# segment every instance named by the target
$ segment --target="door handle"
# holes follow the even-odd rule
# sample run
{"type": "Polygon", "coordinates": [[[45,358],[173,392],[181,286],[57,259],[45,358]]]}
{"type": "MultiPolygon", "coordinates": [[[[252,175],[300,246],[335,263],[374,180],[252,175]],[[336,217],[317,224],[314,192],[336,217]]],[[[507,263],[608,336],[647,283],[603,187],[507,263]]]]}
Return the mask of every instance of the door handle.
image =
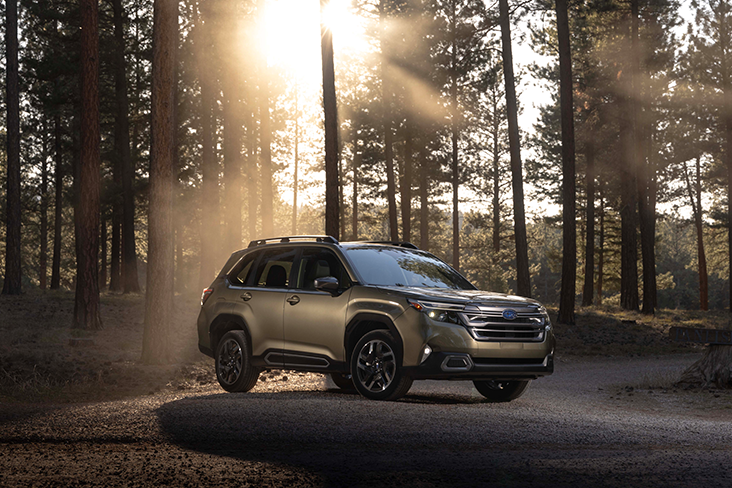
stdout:
{"type": "Polygon", "coordinates": [[[300,302],[300,298],[296,295],[292,295],[294,296],[288,298],[286,301],[292,305],[295,305],[300,302]]]}
{"type": "Polygon", "coordinates": [[[240,298],[244,301],[248,301],[252,298],[252,294],[249,292],[247,292],[240,296],[240,298]]]}

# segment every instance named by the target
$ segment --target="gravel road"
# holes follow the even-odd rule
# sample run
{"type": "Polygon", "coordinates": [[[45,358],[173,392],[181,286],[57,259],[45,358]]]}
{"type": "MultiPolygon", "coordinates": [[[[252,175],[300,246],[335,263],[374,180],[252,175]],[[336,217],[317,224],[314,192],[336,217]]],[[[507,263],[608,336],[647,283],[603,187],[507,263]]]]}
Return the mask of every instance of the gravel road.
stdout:
{"type": "Polygon", "coordinates": [[[689,392],[642,388],[643,384],[676,373],[695,360],[693,355],[647,359],[587,359],[557,362],[555,375],[534,382],[523,398],[508,404],[486,404],[469,382],[416,382],[407,397],[394,403],[373,402],[330,388],[320,375],[298,375],[261,382],[252,393],[228,395],[214,385],[176,393],[168,392],[122,401],[77,405],[19,407],[0,404],[0,486],[516,486],[545,487],[564,486],[732,486],[732,395],[728,392],[689,392]]]}

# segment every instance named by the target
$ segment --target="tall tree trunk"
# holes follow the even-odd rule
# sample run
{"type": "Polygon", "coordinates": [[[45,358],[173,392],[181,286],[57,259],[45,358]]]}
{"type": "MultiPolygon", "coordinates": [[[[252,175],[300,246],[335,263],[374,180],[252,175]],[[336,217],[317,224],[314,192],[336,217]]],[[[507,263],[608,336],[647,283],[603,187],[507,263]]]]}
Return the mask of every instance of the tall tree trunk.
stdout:
{"type": "Polygon", "coordinates": [[[455,0],[450,1],[450,10],[451,60],[450,72],[451,82],[450,88],[451,126],[451,136],[452,150],[451,154],[452,212],[452,251],[453,257],[452,262],[453,266],[456,270],[460,270],[460,233],[459,210],[459,167],[458,154],[459,132],[459,122],[457,66],[457,54],[456,9],[455,0]]]}
{"type": "Polygon", "coordinates": [[[410,124],[411,122],[408,118],[405,123],[404,165],[403,178],[403,182],[401,186],[401,198],[402,236],[404,241],[411,242],[411,215],[412,193],[412,181],[413,151],[414,153],[412,132],[410,124]]]}
{"type": "Polygon", "coordinates": [[[700,310],[708,311],[708,276],[707,267],[703,237],[703,220],[701,196],[701,169],[700,156],[696,157],[696,180],[693,186],[690,180],[686,163],[683,163],[684,175],[688,195],[692,210],[697,238],[698,271],[699,279],[700,310]]]}
{"type": "Polygon", "coordinates": [[[149,364],[169,363],[172,359],[171,334],[172,330],[174,281],[174,253],[172,219],[175,116],[175,65],[178,29],[178,0],[154,0],[151,124],[152,138],[150,172],[150,190],[148,248],[148,262],[144,333],[143,339],[142,362],[149,364]]]}
{"type": "MultiPolygon", "coordinates": [[[[229,74],[224,76],[226,81],[224,91],[223,110],[224,142],[223,146],[224,154],[224,195],[226,222],[225,229],[226,235],[224,240],[227,253],[240,249],[242,245],[242,178],[241,163],[242,155],[241,132],[241,125],[238,114],[240,113],[236,85],[229,74]]],[[[262,107],[262,122],[265,127],[269,128],[269,108],[268,103],[262,107]]],[[[270,190],[269,206],[267,219],[272,223],[271,194],[271,172],[268,181],[263,181],[263,186],[268,186],[270,190]]],[[[269,146],[269,130],[267,136],[265,141],[267,148],[263,148],[263,154],[268,155],[269,162],[264,165],[271,169],[271,158],[269,146]]],[[[272,235],[271,225],[265,232],[268,237],[272,235]]]]}
{"type": "Polygon", "coordinates": [[[495,266],[498,262],[500,249],[501,212],[500,203],[500,175],[499,130],[500,122],[498,117],[497,104],[495,100],[493,104],[492,131],[493,146],[492,175],[493,190],[492,199],[492,246],[494,255],[492,261],[495,266]]]}
{"type": "MultiPolygon", "coordinates": [[[[722,50],[720,66],[723,96],[723,106],[722,121],[724,128],[724,149],[723,156],[727,172],[728,224],[728,262],[732,263],[732,82],[727,61],[730,47],[730,36],[727,12],[724,11],[719,22],[720,38],[719,42],[722,50]]],[[[728,274],[729,302],[729,310],[732,314],[732,266],[730,264],[728,274]]]]}
{"type": "Polygon", "coordinates": [[[518,109],[515,88],[515,82],[513,68],[510,25],[507,0],[499,0],[500,20],[502,39],[502,51],[507,113],[508,119],[514,211],[514,227],[516,251],[517,279],[517,295],[531,297],[531,288],[529,270],[527,236],[524,205],[522,169],[518,121],[518,109]]]}
{"type": "Polygon", "coordinates": [[[54,155],[55,159],[54,176],[54,229],[53,252],[51,283],[50,289],[60,289],[61,237],[63,226],[62,214],[63,200],[63,179],[64,175],[63,168],[62,139],[61,119],[59,113],[54,114],[54,155]]]}
{"type": "Polygon", "coordinates": [[[359,148],[359,143],[357,130],[354,128],[354,155],[352,173],[353,173],[352,204],[352,240],[357,241],[358,239],[358,219],[359,215],[358,210],[358,189],[359,173],[362,154],[359,148]]]}
{"type": "Polygon", "coordinates": [[[100,128],[99,105],[99,47],[98,24],[98,4],[96,0],[80,0],[81,12],[81,107],[80,130],[81,144],[80,148],[78,202],[75,212],[77,243],[77,270],[74,321],[74,327],[90,329],[100,329],[102,324],[100,313],[98,271],[100,212],[100,128]]]}
{"type": "Polygon", "coordinates": [[[17,295],[21,293],[21,182],[20,159],[18,51],[17,24],[18,20],[17,7],[17,0],[6,0],[6,19],[5,38],[6,44],[6,92],[7,114],[7,193],[6,248],[5,271],[2,294],[17,295]]]}
{"type": "Polygon", "coordinates": [[[596,289],[597,297],[597,305],[601,305],[603,300],[603,290],[604,268],[604,258],[605,254],[604,250],[605,238],[605,203],[601,186],[599,204],[600,211],[599,220],[598,253],[598,264],[596,289]]]}
{"type": "Polygon", "coordinates": [[[122,210],[121,193],[119,190],[121,186],[121,170],[119,162],[115,162],[113,170],[112,220],[112,233],[111,248],[110,271],[110,291],[122,291],[121,257],[122,210]]]}
{"type": "Polygon", "coordinates": [[[248,213],[249,239],[253,239],[257,237],[257,221],[258,195],[257,182],[259,178],[259,170],[257,162],[258,154],[257,131],[254,108],[255,103],[253,94],[250,94],[250,101],[246,107],[247,125],[247,135],[248,157],[246,181],[247,185],[248,201],[248,213]]]}
{"type": "MultiPolygon", "coordinates": [[[[202,288],[207,288],[215,276],[216,270],[217,246],[219,242],[220,223],[219,212],[219,170],[215,152],[213,118],[213,113],[215,102],[211,67],[209,63],[209,41],[211,34],[210,17],[204,9],[198,20],[197,31],[201,35],[196,39],[201,46],[198,56],[198,69],[201,105],[202,175],[201,207],[202,211],[200,243],[201,248],[199,283],[202,288]]],[[[202,4],[201,8],[206,9],[202,4]]]]}
{"type": "Polygon", "coordinates": [[[594,288],[594,262],[595,240],[595,151],[595,147],[593,141],[587,141],[585,154],[586,160],[586,190],[587,194],[586,213],[586,226],[585,257],[585,267],[582,306],[591,306],[593,302],[594,288]]]}
{"type": "MultiPolygon", "coordinates": [[[[261,205],[262,223],[262,232],[265,237],[272,237],[274,233],[273,196],[272,168],[271,147],[270,102],[269,97],[268,77],[266,73],[260,73],[261,76],[260,81],[259,99],[260,107],[260,139],[261,187],[262,201],[261,205]]],[[[337,198],[336,193],[332,197],[337,198]]]]}
{"type": "MultiPolygon", "coordinates": [[[[620,137],[625,154],[623,166],[621,170],[621,297],[621,305],[623,309],[635,311],[639,310],[637,257],[637,172],[638,165],[636,137],[638,127],[637,122],[636,105],[639,100],[632,100],[626,95],[620,95],[619,102],[623,113],[628,114],[628,120],[622,122],[620,137]]],[[[637,46],[637,15],[631,14],[631,27],[628,33],[631,51],[631,63],[628,77],[620,80],[625,82],[625,89],[631,94],[636,94],[636,84],[637,68],[635,59],[637,46]]],[[[631,1],[631,11],[633,3],[637,0],[631,1]]]]}
{"type": "Polygon", "coordinates": [[[297,80],[295,83],[295,133],[294,150],[293,193],[292,229],[292,235],[297,235],[298,194],[299,178],[298,170],[299,172],[299,105],[297,80]]]}
{"type": "Polygon", "coordinates": [[[107,230],[107,221],[102,214],[100,225],[100,261],[99,284],[100,290],[105,288],[107,283],[107,258],[108,254],[107,243],[108,239],[107,230]]]}
{"type": "Polygon", "coordinates": [[[556,0],[557,25],[559,49],[560,73],[560,95],[562,138],[562,157],[563,243],[562,274],[558,323],[571,324],[575,323],[574,311],[576,290],[576,226],[575,207],[576,203],[575,156],[574,114],[572,88],[572,68],[567,0],[556,0]]]}
{"type": "Polygon", "coordinates": [[[425,250],[429,250],[429,180],[428,176],[429,170],[429,166],[426,148],[422,145],[419,153],[420,157],[420,205],[420,249],[425,250]]]}
{"type": "Polygon", "coordinates": [[[40,199],[40,237],[39,268],[39,286],[41,290],[45,290],[47,286],[47,268],[48,246],[48,159],[49,155],[48,144],[48,132],[46,124],[44,119],[43,130],[41,178],[40,199]]]}
{"type": "MultiPolygon", "coordinates": [[[[115,151],[115,157],[119,165],[121,189],[121,202],[115,201],[115,205],[122,207],[117,211],[120,224],[113,223],[114,229],[121,229],[121,280],[120,286],[115,286],[114,290],[121,288],[124,293],[140,292],[137,263],[134,222],[135,218],[134,189],[134,163],[132,159],[130,145],[129,112],[129,102],[127,90],[127,65],[125,57],[126,45],[124,37],[124,9],[121,0],[113,0],[114,18],[115,56],[114,62],[115,82],[115,99],[116,107],[114,137],[115,151]]],[[[115,248],[119,249],[119,243],[115,244],[114,231],[113,229],[113,254],[115,248]]],[[[118,260],[113,256],[112,260],[113,264],[118,260]]],[[[115,173],[118,167],[115,163],[115,173]]],[[[113,289],[112,282],[109,289],[113,289]]],[[[116,275],[113,270],[112,276],[116,275]]]]}
{"type": "Polygon", "coordinates": [[[393,142],[392,97],[390,79],[390,68],[389,53],[387,43],[387,10],[386,0],[379,0],[379,25],[381,56],[381,69],[383,118],[382,122],[384,135],[384,154],[386,166],[387,188],[387,199],[389,222],[389,239],[393,241],[399,241],[398,230],[396,196],[396,185],[394,171],[393,142]]]}
{"type": "Polygon", "coordinates": [[[337,102],[335,86],[333,43],[333,34],[323,20],[323,12],[329,0],[320,0],[321,14],[321,52],[323,79],[323,94],[325,138],[325,233],[336,239],[340,238],[338,198],[338,163],[339,157],[337,102]]]}

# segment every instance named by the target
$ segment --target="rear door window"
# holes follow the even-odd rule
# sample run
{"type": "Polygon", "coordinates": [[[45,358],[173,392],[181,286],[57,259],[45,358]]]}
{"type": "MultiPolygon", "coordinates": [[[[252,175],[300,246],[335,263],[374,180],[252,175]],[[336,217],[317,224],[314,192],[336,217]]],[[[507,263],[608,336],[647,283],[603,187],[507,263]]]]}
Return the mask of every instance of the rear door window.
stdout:
{"type": "Polygon", "coordinates": [[[281,248],[264,251],[262,257],[258,262],[254,274],[254,286],[265,288],[288,288],[290,284],[290,276],[292,272],[293,265],[297,252],[293,249],[283,249],[281,248]]]}

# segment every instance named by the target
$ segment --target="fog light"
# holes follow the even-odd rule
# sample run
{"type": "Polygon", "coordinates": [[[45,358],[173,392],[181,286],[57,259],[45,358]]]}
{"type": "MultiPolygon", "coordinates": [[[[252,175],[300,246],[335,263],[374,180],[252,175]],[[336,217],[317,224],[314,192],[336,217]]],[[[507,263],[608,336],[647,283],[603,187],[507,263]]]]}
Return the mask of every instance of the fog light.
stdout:
{"type": "Polygon", "coordinates": [[[429,345],[425,345],[422,352],[421,361],[420,359],[420,364],[424,363],[431,353],[432,351],[431,347],[429,345]]]}
{"type": "Polygon", "coordinates": [[[551,329],[551,325],[546,325],[545,328],[545,329],[548,333],[551,329]]]}

